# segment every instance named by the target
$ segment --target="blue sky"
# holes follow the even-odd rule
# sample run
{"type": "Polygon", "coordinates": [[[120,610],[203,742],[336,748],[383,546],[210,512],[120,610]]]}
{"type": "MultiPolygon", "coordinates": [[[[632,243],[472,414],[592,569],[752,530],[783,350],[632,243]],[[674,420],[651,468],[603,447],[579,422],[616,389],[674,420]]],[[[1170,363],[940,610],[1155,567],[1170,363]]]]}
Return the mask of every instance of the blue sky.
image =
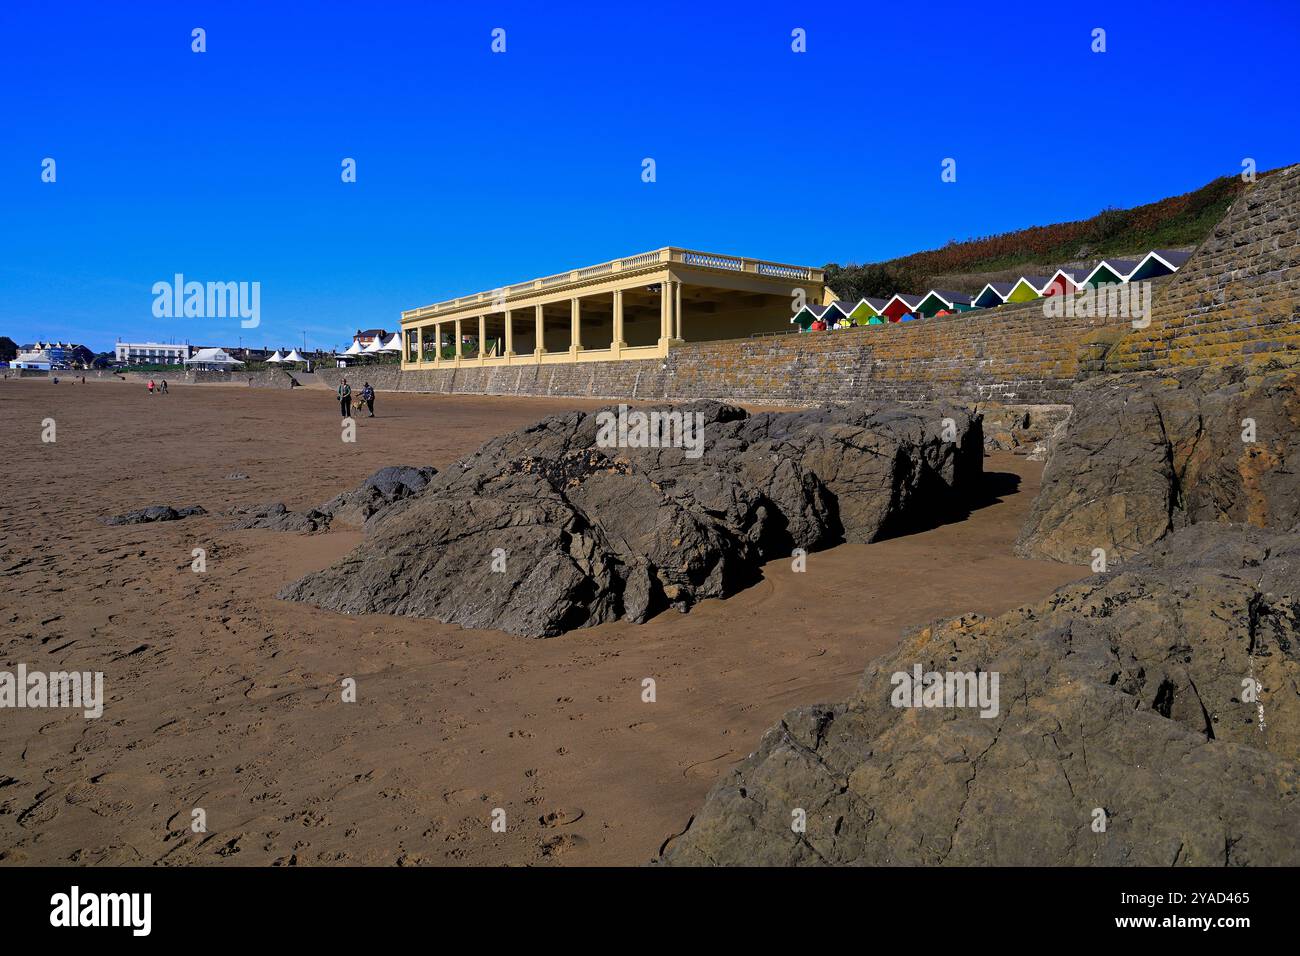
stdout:
{"type": "Polygon", "coordinates": [[[608,4],[171,2],[6,4],[0,8],[0,332],[21,342],[59,337],[107,350],[116,338],[238,345],[343,347],[356,327],[396,328],[400,309],[669,244],[811,265],[883,259],[964,238],[1086,216],[1187,191],[1255,159],[1261,170],[1300,161],[1294,94],[1300,51],[1300,14],[1295,3],[874,4],[785,2],[608,4]],[[247,331],[234,318],[155,319],[151,286],[176,274],[195,280],[261,282],[261,326],[247,331]],[[940,182],[941,161],[957,160],[957,183],[940,182]],[[206,29],[207,53],[190,52],[194,27],[206,29]],[[344,157],[357,160],[357,183],[339,179],[344,157]],[[1107,53],[1089,50],[1095,27],[1106,29],[1107,53]],[[506,53],[491,53],[491,30],[506,30],[506,53]],[[57,182],[40,181],[45,156],[57,161],[57,182]],[[793,29],[806,30],[807,53],[791,52],[793,29]],[[656,162],[657,182],[641,182],[645,157],[656,162]]]}

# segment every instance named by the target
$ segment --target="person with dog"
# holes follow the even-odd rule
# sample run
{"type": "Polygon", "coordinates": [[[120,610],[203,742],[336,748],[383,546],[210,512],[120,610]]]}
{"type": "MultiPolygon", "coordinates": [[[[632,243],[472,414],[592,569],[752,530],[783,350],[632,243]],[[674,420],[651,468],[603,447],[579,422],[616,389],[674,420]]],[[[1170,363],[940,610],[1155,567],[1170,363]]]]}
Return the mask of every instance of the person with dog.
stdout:
{"type": "Polygon", "coordinates": [[[374,412],[374,408],[375,392],[372,386],[366,381],[361,392],[361,399],[367,408],[370,417],[375,417],[374,412]]]}
{"type": "Polygon", "coordinates": [[[352,390],[345,377],[337,388],[337,396],[340,406],[342,418],[346,419],[351,417],[352,390]]]}

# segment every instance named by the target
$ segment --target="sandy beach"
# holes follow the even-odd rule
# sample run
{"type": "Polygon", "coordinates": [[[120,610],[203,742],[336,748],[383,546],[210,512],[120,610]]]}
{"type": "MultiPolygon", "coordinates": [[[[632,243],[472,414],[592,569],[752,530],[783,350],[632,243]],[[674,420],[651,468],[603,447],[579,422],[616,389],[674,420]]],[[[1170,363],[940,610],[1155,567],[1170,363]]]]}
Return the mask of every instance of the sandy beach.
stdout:
{"type": "Polygon", "coordinates": [[[919,624],[969,611],[994,614],[1042,597],[1088,569],[1014,558],[1010,549],[1038,485],[1042,465],[1002,454],[985,460],[993,501],[958,523],[871,545],[845,545],[810,556],[802,575],[783,560],[766,565],[763,582],[726,601],[708,601],[685,615],[667,612],[640,626],[620,622],[541,641],[381,615],[350,617],[274,599],[282,585],[340,558],[361,540],[352,530],[310,536],[229,529],[228,509],[277,500],[295,509],[322,502],[390,463],[444,467],[491,437],[555,412],[607,404],[576,400],[380,394],[376,419],[359,419],[356,444],[340,442],[338,410],[328,391],[175,386],[167,396],[151,396],[139,385],[63,380],[0,381],[0,444],[7,458],[0,511],[0,666],[105,672],[105,710],[98,720],[67,711],[8,710],[0,713],[0,860],[7,864],[327,865],[332,864],[642,864],[685,827],[719,773],[753,750],[762,732],[791,707],[850,694],[865,664],[919,624]],[[100,518],[155,504],[203,506],[206,517],[110,528],[100,518]],[[357,680],[357,702],[344,703],[339,688],[346,677],[357,680]],[[194,548],[206,550],[207,571],[191,571],[194,548]],[[656,680],[656,702],[640,699],[645,677],[656,680]],[[207,833],[189,828],[195,808],[205,811],[207,833]],[[41,441],[46,418],[56,422],[57,442],[41,441]],[[505,833],[490,828],[495,808],[505,810],[505,833]]]}

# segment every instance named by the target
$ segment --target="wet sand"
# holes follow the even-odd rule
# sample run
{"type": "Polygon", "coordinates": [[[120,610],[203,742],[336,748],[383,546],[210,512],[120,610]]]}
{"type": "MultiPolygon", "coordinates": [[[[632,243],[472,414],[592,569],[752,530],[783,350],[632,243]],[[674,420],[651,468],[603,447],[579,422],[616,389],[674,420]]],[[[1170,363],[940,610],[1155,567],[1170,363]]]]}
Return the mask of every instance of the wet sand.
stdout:
{"type": "Polygon", "coordinates": [[[0,669],[104,671],[106,701],[102,719],[67,710],[0,710],[0,862],[7,864],[640,864],[685,825],[719,774],[753,749],[763,731],[791,707],[841,698],[852,691],[865,664],[916,625],[969,611],[993,614],[1041,597],[1088,569],[1016,559],[1010,548],[1039,484],[1040,465],[1002,455],[985,460],[1000,498],[960,522],[874,545],[847,545],[809,556],[802,575],[780,560],[767,566],[763,582],[737,596],[635,625],[618,622],[544,641],[387,616],[348,617],[274,599],[280,586],[343,555],[361,539],[352,531],[310,536],[226,530],[228,508],[283,500],[291,509],[320,503],[388,463],[445,466],[490,437],[557,411],[606,404],[581,400],[379,395],[377,420],[359,419],[357,444],[342,444],[337,407],[330,392],[175,386],[168,396],[149,396],[140,385],[0,381],[0,444],[6,459],[0,502],[0,669]],[[175,522],[108,528],[98,518],[154,504],[202,505],[210,515],[175,522]],[[207,572],[191,571],[193,548],[206,549],[207,572]],[[344,704],[339,686],[355,678],[358,701],[344,704]],[[40,441],[45,418],[56,420],[57,442],[40,441]],[[641,702],[645,677],[656,680],[656,702],[641,702]],[[196,807],[206,814],[207,833],[189,829],[196,807]],[[506,832],[490,829],[495,807],[505,810],[506,832]]]}

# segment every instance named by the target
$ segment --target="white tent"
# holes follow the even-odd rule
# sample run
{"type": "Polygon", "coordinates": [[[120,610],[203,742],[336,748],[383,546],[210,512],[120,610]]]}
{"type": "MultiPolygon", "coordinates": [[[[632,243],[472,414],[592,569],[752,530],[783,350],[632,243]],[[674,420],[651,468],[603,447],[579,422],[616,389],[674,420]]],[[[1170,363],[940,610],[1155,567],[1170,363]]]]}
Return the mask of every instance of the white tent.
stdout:
{"type": "Polygon", "coordinates": [[[365,347],[361,351],[362,354],[379,354],[385,350],[381,341],[377,336],[365,347]]]}
{"type": "Polygon", "coordinates": [[[223,350],[219,348],[205,348],[199,350],[191,357],[183,361],[188,366],[195,366],[227,369],[245,364],[235,359],[223,350]]]}
{"type": "Polygon", "coordinates": [[[344,356],[356,356],[362,352],[362,347],[354,340],[348,348],[342,353],[337,353],[344,356]]]}
{"type": "Polygon", "coordinates": [[[401,352],[402,350],[400,333],[394,333],[388,341],[382,346],[381,351],[388,352],[401,352]]]}
{"type": "Polygon", "coordinates": [[[266,359],[266,363],[281,363],[286,360],[278,348],[270,357],[266,359]]]}
{"type": "Polygon", "coordinates": [[[305,363],[307,360],[301,356],[295,348],[288,355],[284,356],[283,361],[286,363],[305,363]]]}

